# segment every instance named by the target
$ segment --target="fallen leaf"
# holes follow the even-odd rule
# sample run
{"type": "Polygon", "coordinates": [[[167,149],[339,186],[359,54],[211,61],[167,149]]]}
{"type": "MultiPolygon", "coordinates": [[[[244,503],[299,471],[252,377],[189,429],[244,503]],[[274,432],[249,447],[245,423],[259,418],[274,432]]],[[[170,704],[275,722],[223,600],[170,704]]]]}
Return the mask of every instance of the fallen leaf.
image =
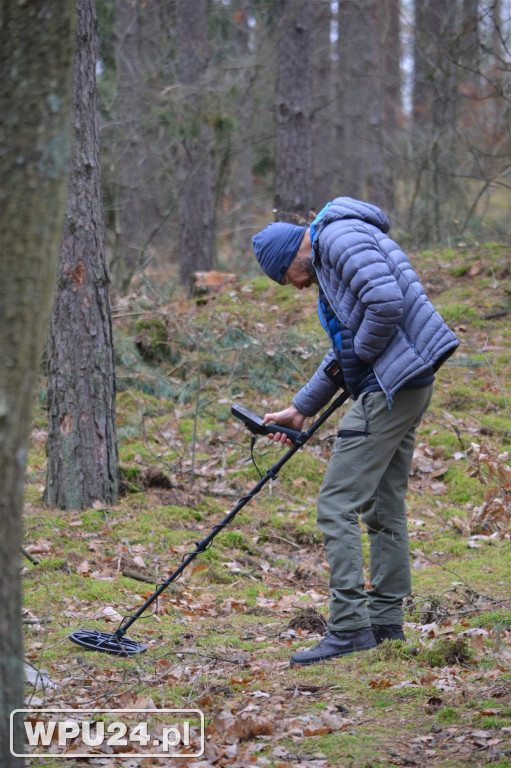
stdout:
{"type": "Polygon", "coordinates": [[[244,650],[238,650],[230,656],[230,661],[234,661],[237,662],[243,666],[248,665],[251,659],[251,652],[244,650]]]}
{"type": "Polygon", "coordinates": [[[107,606],[103,609],[102,613],[108,621],[115,622],[121,622],[123,617],[111,606],[107,606]]]}

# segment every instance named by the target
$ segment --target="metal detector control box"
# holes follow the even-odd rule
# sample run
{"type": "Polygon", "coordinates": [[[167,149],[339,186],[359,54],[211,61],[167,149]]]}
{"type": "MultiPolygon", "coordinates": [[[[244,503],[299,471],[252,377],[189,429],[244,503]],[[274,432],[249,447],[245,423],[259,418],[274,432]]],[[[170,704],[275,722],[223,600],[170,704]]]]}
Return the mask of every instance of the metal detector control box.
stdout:
{"type": "Polygon", "coordinates": [[[258,435],[263,435],[279,433],[285,434],[292,442],[296,442],[301,437],[303,433],[292,428],[274,423],[263,424],[263,420],[258,416],[240,404],[235,404],[230,407],[232,415],[241,420],[252,433],[258,435]]]}

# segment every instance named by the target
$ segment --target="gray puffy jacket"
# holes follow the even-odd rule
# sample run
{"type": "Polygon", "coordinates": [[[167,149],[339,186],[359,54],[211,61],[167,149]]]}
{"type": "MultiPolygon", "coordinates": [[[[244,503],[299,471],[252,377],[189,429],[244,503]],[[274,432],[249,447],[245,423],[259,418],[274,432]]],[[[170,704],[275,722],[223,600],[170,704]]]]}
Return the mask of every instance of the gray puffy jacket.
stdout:
{"type": "MultiPolygon", "coordinates": [[[[387,234],[390,224],[386,216],[375,206],[349,198],[341,197],[333,200],[313,226],[313,246],[314,264],[322,290],[340,322],[352,332],[354,352],[360,360],[372,366],[375,375],[390,404],[396,392],[413,379],[431,370],[436,371],[458,346],[458,340],[429,300],[407,256],[387,234]]],[[[310,380],[292,400],[301,413],[312,416],[331,399],[338,387],[323,373],[326,366],[336,356],[336,350],[331,350],[310,380]]]]}

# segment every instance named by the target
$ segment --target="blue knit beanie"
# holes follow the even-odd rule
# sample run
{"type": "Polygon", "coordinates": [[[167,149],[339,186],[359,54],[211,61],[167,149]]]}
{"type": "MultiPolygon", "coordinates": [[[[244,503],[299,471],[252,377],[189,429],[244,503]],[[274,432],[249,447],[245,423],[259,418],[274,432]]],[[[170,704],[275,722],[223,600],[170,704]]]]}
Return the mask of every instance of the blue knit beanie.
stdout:
{"type": "Polygon", "coordinates": [[[254,252],[263,271],[275,282],[281,283],[285,273],[298,251],[307,227],[283,222],[276,222],[270,224],[252,238],[254,252]]]}

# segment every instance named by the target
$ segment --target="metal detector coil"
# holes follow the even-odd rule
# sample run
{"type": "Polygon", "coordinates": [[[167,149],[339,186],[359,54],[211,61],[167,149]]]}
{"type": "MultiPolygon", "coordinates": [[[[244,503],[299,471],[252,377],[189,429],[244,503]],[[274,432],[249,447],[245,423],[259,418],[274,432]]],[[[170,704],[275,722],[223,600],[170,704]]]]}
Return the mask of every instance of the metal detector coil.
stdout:
{"type": "Polygon", "coordinates": [[[147,647],[125,636],[126,631],[136,621],[170,584],[176,580],[190,563],[201,553],[207,550],[218,533],[231,523],[240,510],[253,498],[257,495],[266,483],[277,478],[280,470],[284,465],[309,439],[314,433],[329,417],[340,406],[349,398],[349,392],[343,391],[311,426],[307,431],[302,432],[275,424],[262,425],[262,419],[242,406],[233,406],[232,413],[243,421],[252,432],[262,434],[281,432],[287,434],[294,443],[287,451],[266,473],[259,481],[213,529],[203,540],[196,542],[195,549],[186,556],[178,567],[133,614],[124,618],[115,633],[106,633],[94,630],[77,630],[68,637],[71,641],[87,649],[122,656],[131,656],[145,651],[147,647]]]}
{"type": "Polygon", "coordinates": [[[68,637],[71,641],[89,650],[94,650],[120,656],[129,656],[144,652],[147,650],[146,646],[122,635],[117,635],[117,633],[107,633],[96,630],[77,630],[68,637]]]}

